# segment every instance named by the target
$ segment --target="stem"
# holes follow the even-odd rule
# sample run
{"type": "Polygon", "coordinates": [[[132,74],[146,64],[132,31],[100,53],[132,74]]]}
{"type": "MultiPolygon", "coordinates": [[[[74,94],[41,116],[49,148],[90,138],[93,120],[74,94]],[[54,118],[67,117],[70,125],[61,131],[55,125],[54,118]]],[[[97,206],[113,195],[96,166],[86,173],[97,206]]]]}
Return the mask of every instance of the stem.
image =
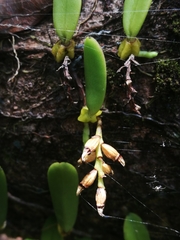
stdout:
{"type": "Polygon", "coordinates": [[[98,174],[98,188],[105,188],[104,182],[102,177],[98,174]]]}
{"type": "Polygon", "coordinates": [[[103,158],[100,157],[96,158],[96,159],[94,167],[97,171],[98,173],[98,187],[105,188],[103,179],[104,173],[102,169],[102,159],[103,158]]]}
{"type": "Polygon", "coordinates": [[[99,135],[102,139],[102,123],[101,118],[98,118],[97,122],[96,135],[99,135]]]}
{"type": "Polygon", "coordinates": [[[90,132],[89,125],[90,124],[85,122],[84,124],[83,133],[82,140],[83,138],[83,144],[85,144],[89,138],[90,132]]]}
{"type": "Polygon", "coordinates": [[[96,159],[94,168],[98,171],[98,187],[103,188],[105,188],[103,179],[104,175],[104,173],[102,169],[102,161],[103,153],[102,155],[101,145],[103,141],[102,139],[102,122],[100,118],[98,118],[96,131],[96,135],[97,135],[101,136],[101,139],[98,146],[96,150],[96,159]]]}

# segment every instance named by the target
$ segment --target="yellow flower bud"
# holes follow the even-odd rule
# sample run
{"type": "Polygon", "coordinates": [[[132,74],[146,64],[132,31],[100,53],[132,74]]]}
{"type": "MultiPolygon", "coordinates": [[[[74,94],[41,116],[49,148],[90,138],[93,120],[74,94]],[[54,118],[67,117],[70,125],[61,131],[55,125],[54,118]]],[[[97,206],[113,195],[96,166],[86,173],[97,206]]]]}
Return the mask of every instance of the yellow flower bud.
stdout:
{"type": "Polygon", "coordinates": [[[104,162],[102,164],[102,169],[105,174],[114,174],[113,170],[112,169],[109,165],[104,162]]]}
{"type": "Polygon", "coordinates": [[[79,168],[82,163],[83,163],[81,157],[79,160],[78,158],[77,164],[78,162],[78,166],[79,168]]]}
{"type": "Polygon", "coordinates": [[[96,157],[96,152],[94,151],[89,154],[91,155],[86,155],[84,158],[84,162],[89,163],[95,161],[96,157]]]}
{"type": "Polygon", "coordinates": [[[87,163],[89,163],[95,161],[96,157],[96,152],[94,151],[95,152],[91,152],[90,155],[85,155],[84,157],[84,161],[82,161],[82,158],[81,158],[77,161],[80,166],[83,162],[87,163]]]}
{"type": "Polygon", "coordinates": [[[92,137],[85,143],[85,144],[81,158],[82,158],[82,161],[86,161],[88,155],[90,155],[93,151],[94,153],[100,141],[100,139],[101,137],[97,135],[96,135],[92,137]]]}
{"type": "Polygon", "coordinates": [[[101,216],[104,216],[103,211],[105,206],[106,198],[106,192],[105,188],[99,187],[98,189],[97,187],[96,195],[95,197],[98,214],[101,216]]]}
{"type": "Polygon", "coordinates": [[[118,161],[123,165],[121,166],[125,166],[125,162],[123,158],[118,152],[117,150],[108,144],[102,143],[101,148],[102,146],[102,150],[106,157],[112,159],[114,161],[118,161]]]}
{"type": "Polygon", "coordinates": [[[97,170],[95,169],[94,169],[90,171],[83,179],[80,183],[79,188],[78,186],[77,193],[75,194],[79,195],[85,187],[86,188],[87,188],[93,184],[96,178],[97,174],[97,170]]]}
{"type": "Polygon", "coordinates": [[[83,187],[79,185],[77,189],[76,194],[77,196],[81,194],[81,192],[85,189],[83,187]]]}
{"type": "Polygon", "coordinates": [[[95,135],[91,137],[85,144],[85,148],[89,148],[91,151],[91,152],[96,150],[97,147],[100,141],[100,136],[99,135],[95,135]]]}

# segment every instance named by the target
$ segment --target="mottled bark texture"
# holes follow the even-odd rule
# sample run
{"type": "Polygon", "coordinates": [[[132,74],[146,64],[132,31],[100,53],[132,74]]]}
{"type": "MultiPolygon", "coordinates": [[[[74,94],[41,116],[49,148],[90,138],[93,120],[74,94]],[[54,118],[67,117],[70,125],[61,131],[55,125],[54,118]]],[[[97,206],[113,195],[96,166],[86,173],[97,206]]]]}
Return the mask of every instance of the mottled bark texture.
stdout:
{"type": "MultiPolygon", "coordinates": [[[[105,54],[107,65],[108,82],[107,93],[102,117],[104,142],[113,145],[122,154],[126,162],[125,169],[119,163],[107,161],[113,167],[115,181],[107,176],[105,180],[107,195],[105,214],[118,217],[120,219],[100,218],[95,210],[85,202],[83,197],[95,207],[95,199],[96,183],[91,187],[83,192],[80,198],[79,215],[71,239],[82,236],[89,236],[93,239],[122,240],[122,227],[125,208],[140,215],[145,222],[149,223],[148,227],[152,239],[178,239],[179,235],[170,228],[179,230],[180,214],[179,202],[180,192],[180,165],[179,161],[180,149],[180,81],[179,52],[180,41],[179,22],[180,17],[179,10],[180,6],[179,1],[158,0],[154,1],[144,25],[139,35],[143,50],[155,50],[160,53],[156,59],[136,59],[141,65],[137,67],[132,64],[131,78],[133,88],[138,92],[133,94],[125,84],[126,68],[119,73],[115,72],[125,63],[117,58],[117,48],[124,35],[122,27],[122,2],[110,0],[97,1],[83,0],[82,13],[78,28],[74,38],[77,44],[76,55],[69,68],[73,80],[67,80],[62,71],[56,71],[59,66],[54,60],[51,54],[51,47],[58,40],[53,27],[51,10],[44,12],[52,3],[48,1],[39,8],[28,5],[37,1],[18,2],[17,6],[11,3],[16,1],[1,1],[1,19],[0,26],[1,34],[0,57],[0,162],[7,176],[9,196],[9,206],[6,231],[9,235],[35,238],[39,238],[42,226],[45,220],[53,210],[50,198],[47,181],[47,170],[50,164],[56,161],[67,161],[75,165],[80,156],[82,148],[82,131],[83,125],[76,120],[83,104],[83,92],[80,84],[84,84],[82,43],[87,34],[92,34],[99,42],[103,48],[105,54]],[[141,115],[135,111],[135,104],[141,106],[141,115]],[[17,24],[27,31],[15,32],[20,30],[17,24]],[[14,44],[12,35],[7,32],[14,32],[14,44]],[[39,12],[43,7],[43,12],[39,17],[39,12]]],[[[84,165],[78,168],[80,179],[93,168],[84,165]]],[[[94,135],[95,125],[91,125],[91,130],[94,135]]]]}

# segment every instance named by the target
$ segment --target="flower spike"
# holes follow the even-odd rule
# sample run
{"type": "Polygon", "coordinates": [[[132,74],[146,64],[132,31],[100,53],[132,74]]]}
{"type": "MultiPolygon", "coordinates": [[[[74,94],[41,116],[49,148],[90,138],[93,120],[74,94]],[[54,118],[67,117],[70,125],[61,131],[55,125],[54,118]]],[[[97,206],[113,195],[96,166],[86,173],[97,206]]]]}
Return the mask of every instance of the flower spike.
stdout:
{"type": "Polygon", "coordinates": [[[86,141],[81,157],[78,161],[79,165],[83,162],[87,163],[90,162],[95,161],[93,170],[86,175],[80,183],[77,190],[77,195],[79,195],[83,190],[91,185],[95,180],[97,176],[97,185],[98,187],[96,193],[95,199],[96,201],[97,211],[100,216],[104,216],[103,211],[105,206],[106,198],[106,192],[104,182],[104,177],[106,177],[106,175],[113,174],[113,171],[110,166],[103,161],[103,153],[109,158],[113,160],[114,161],[118,161],[124,166],[125,166],[125,162],[123,158],[118,152],[117,150],[108,144],[105,144],[103,140],[102,133],[102,122],[101,118],[97,118],[97,124],[96,131],[95,135],[86,141]]]}

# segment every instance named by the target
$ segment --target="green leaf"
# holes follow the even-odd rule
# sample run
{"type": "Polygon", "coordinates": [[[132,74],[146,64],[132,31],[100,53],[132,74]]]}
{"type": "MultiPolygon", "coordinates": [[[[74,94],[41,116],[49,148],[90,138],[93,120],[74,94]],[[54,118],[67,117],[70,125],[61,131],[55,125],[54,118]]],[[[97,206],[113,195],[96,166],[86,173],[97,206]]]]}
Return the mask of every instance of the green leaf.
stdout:
{"type": "Polygon", "coordinates": [[[77,171],[74,166],[69,163],[63,162],[60,163],[56,162],[51,165],[48,170],[48,180],[50,192],[52,200],[53,206],[57,220],[63,232],[67,232],[71,231],[76,220],[78,208],[78,197],[76,194],[77,189],[79,181],[77,171]]]}
{"type": "Polygon", "coordinates": [[[71,40],[75,30],[76,30],[77,25],[81,9],[82,1],[80,0],[53,0],[53,18],[54,26],[56,30],[57,35],[59,36],[62,42],[67,43],[71,40]]]}
{"type": "Polygon", "coordinates": [[[152,0],[125,0],[123,10],[123,25],[124,31],[127,37],[136,37],[140,30],[144,22],[151,4],[152,0]]]}
{"type": "Polygon", "coordinates": [[[5,227],[5,223],[7,214],[8,203],[7,200],[7,186],[6,177],[4,172],[2,168],[0,166],[0,229],[3,229],[5,227]]]}
{"type": "Polygon", "coordinates": [[[58,230],[57,221],[55,215],[53,215],[46,219],[46,220],[43,227],[41,232],[41,236],[40,240],[63,240],[63,237],[58,230]]]}
{"type": "Polygon", "coordinates": [[[84,237],[80,238],[75,238],[75,240],[92,240],[92,238],[88,237],[84,237]]]}
{"type": "Polygon", "coordinates": [[[88,113],[90,117],[96,114],[100,109],[101,108],[104,101],[106,90],[107,75],[106,74],[106,64],[104,55],[102,50],[100,46],[97,41],[93,38],[88,36],[85,40],[84,45],[84,67],[85,77],[86,91],[85,89],[86,97],[86,104],[88,109],[88,113]]]}
{"type": "Polygon", "coordinates": [[[148,231],[146,227],[142,222],[142,220],[137,214],[133,213],[129,213],[126,217],[124,223],[123,229],[124,235],[124,240],[150,240],[150,237],[148,231]]]}

